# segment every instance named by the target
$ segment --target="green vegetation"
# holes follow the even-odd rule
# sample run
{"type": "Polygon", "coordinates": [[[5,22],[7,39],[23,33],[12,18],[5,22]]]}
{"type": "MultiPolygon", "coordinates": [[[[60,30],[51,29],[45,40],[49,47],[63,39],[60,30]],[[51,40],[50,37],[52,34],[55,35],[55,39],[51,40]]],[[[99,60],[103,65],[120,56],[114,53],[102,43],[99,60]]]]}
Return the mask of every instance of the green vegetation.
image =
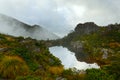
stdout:
{"type": "Polygon", "coordinates": [[[21,75],[27,75],[29,70],[27,65],[26,64],[20,57],[16,56],[5,56],[1,59],[0,66],[0,75],[5,78],[7,77],[8,78],[13,78],[13,80],[16,76],[21,75]]]}
{"type": "MultiPolygon", "coordinates": [[[[98,63],[101,68],[102,69],[95,70],[97,69],[91,69],[86,71],[85,78],[85,80],[120,80],[120,62],[120,24],[115,24],[113,25],[109,25],[105,27],[101,27],[97,26],[96,27],[97,30],[93,32],[87,33],[87,34],[83,32],[81,35],[81,32],[78,30],[76,30],[72,32],[62,39],[54,42],[56,42],[56,44],[66,46],[64,47],[68,47],[68,49],[76,53],[76,55],[77,59],[81,59],[85,54],[85,58],[84,56],[83,61],[90,62],[94,62],[98,63]],[[79,55],[82,54],[83,52],[83,55],[79,55]]],[[[87,26],[83,24],[83,26],[76,26],[80,29],[84,30],[86,32],[87,28],[86,27],[90,26],[90,24],[87,26]]],[[[92,26],[91,27],[92,29],[92,26]]]]}
{"type": "Polygon", "coordinates": [[[39,41],[29,38],[24,39],[23,37],[15,37],[7,35],[1,34],[0,35],[0,79],[11,80],[54,80],[58,79],[71,80],[83,80],[84,76],[84,74],[82,75],[71,69],[66,70],[61,63],[61,61],[57,58],[51,54],[50,53],[48,49],[45,45],[45,42],[43,41],[39,41]]]}
{"type": "MultiPolygon", "coordinates": [[[[30,38],[16,37],[11,36],[2,34],[0,34],[0,79],[19,80],[120,80],[120,32],[120,25],[116,24],[117,25],[110,25],[107,27],[103,27],[99,28],[99,30],[92,32],[88,34],[80,34],[79,30],[71,32],[70,34],[62,39],[61,39],[54,41],[38,41],[30,38]],[[51,54],[46,46],[50,46],[61,45],[66,47],[77,54],[81,53],[85,54],[84,61],[89,62],[95,62],[99,64],[101,68],[99,69],[88,69],[85,71],[81,71],[74,69],[64,69],[63,65],[62,65],[60,60],[51,54]],[[80,52],[78,51],[82,51],[82,53],[80,52]]],[[[83,29],[84,31],[84,26],[83,29]]]]}
{"type": "Polygon", "coordinates": [[[39,41],[29,38],[24,39],[23,37],[18,37],[18,38],[2,34],[0,34],[0,79],[22,80],[51,80],[49,79],[53,80],[57,77],[62,73],[63,67],[61,64],[61,61],[57,58],[55,57],[51,54],[50,53],[48,49],[45,45],[43,41],[39,41]]]}
{"type": "Polygon", "coordinates": [[[86,75],[85,80],[114,80],[114,77],[111,75],[110,75],[104,71],[99,69],[90,69],[86,70],[86,75]]]}

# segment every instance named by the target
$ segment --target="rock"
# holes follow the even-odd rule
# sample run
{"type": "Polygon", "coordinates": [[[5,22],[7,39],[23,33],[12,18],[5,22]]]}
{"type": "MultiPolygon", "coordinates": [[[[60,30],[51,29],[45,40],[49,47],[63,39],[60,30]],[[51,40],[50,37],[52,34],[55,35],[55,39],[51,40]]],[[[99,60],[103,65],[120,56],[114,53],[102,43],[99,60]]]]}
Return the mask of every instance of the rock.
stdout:
{"type": "Polygon", "coordinates": [[[71,46],[73,46],[73,48],[78,49],[82,49],[83,48],[83,44],[79,41],[75,41],[77,42],[71,42],[71,46]]]}
{"type": "Polygon", "coordinates": [[[95,24],[96,23],[90,22],[86,22],[88,23],[81,24],[81,23],[77,25],[77,27],[75,29],[76,32],[80,34],[88,34],[92,32],[96,32],[99,28],[100,27],[95,24]]]}
{"type": "Polygon", "coordinates": [[[61,77],[57,77],[56,80],[68,80],[65,78],[61,77]]]}
{"type": "Polygon", "coordinates": [[[0,52],[4,52],[8,50],[8,48],[0,48],[0,52]]]}
{"type": "Polygon", "coordinates": [[[108,55],[108,49],[104,49],[104,48],[100,51],[103,52],[103,56],[102,57],[103,59],[107,59],[108,55]]]}

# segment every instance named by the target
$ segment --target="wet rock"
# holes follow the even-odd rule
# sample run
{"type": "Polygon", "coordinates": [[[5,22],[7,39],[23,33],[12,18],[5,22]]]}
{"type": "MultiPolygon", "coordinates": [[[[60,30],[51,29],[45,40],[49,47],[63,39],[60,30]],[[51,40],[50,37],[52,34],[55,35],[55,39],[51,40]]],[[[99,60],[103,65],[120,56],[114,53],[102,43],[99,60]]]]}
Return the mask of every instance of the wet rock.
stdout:
{"type": "Polygon", "coordinates": [[[8,48],[0,48],[0,52],[4,52],[8,50],[8,48]]]}
{"type": "Polygon", "coordinates": [[[101,51],[102,53],[103,51],[103,56],[102,57],[103,59],[107,59],[108,55],[108,49],[103,48],[101,51]]]}
{"type": "Polygon", "coordinates": [[[68,80],[65,78],[61,77],[57,77],[56,80],[68,80]]]}
{"type": "Polygon", "coordinates": [[[71,46],[73,46],[73,48],[78,49],[82,49],[83,48],[83,44],[79,41],[75,41],[77,42],[71,42],[71,46]]]}

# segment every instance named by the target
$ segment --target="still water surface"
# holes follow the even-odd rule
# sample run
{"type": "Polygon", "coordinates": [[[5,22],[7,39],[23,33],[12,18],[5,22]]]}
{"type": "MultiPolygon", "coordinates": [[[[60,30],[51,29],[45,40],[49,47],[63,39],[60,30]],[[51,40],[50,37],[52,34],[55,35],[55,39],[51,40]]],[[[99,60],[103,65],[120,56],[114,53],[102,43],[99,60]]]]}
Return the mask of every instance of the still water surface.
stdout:
{"type": "Polygon", "coordinates": [[[60,59],[65,68],[76,68],[80,70],[85,69],[83,70],[90,68],[98,68],[100,67],[96,64],[97,63],[89,64],[85,62],[81,62],[77,60],[74,53],[68,50],[68,49],[61,46],[56,46],[54,47],[50,47],[49,49],[52,54],[60,59]]]}

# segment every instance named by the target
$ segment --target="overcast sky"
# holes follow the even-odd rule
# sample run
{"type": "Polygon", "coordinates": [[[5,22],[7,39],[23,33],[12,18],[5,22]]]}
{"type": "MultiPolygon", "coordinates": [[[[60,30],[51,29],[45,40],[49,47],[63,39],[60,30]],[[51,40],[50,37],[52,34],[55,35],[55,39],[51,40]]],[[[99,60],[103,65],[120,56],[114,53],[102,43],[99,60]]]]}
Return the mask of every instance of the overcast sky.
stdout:
{"type": "Polygon", "coordinates": [[[9,16],[11,16],[21,21],[31,25],[36,24],[38,24],[45,28],[49,29],[48,30],[53,32],[59,35],[59,36],[63,36],[67,34],[71,30],[73,30],[78,23],[90,22],[94,22],[99,25],[105,25],[113,23],[120,23],[120,0],[0,0],[0,13],[5,14],[9,16]]]}

